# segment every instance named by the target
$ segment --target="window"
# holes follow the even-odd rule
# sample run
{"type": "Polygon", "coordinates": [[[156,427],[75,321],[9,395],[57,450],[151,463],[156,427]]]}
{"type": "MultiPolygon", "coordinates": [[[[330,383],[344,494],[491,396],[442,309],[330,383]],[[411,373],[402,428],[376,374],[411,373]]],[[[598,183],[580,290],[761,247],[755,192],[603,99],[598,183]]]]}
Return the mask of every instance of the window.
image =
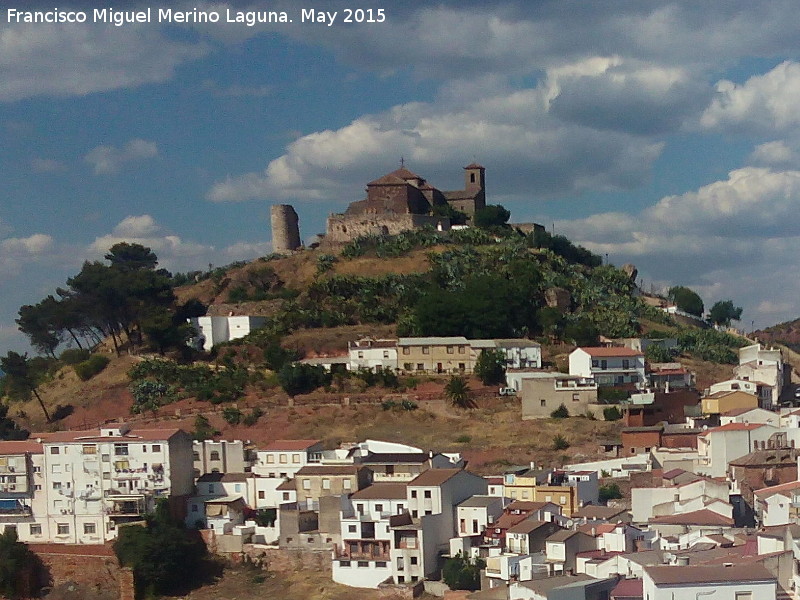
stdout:
{"type": "Polygon", "coordinates": [[[301,463],[300,462],[300,455],[298,454],[293,454],[292,457],[292,463],[297,464],[301,463]]]}
{"type": "Polygon", "coordinates": [[[466,533],[466,523],[465,519],[460,519],[460,524],[459,531],[462,533],[466,533]]]}
{"type": "Polygon", "coordinates": [[[213,461],[219,461],[220,459],[220,455],[218,451],[212,451],[210,454],[210,460],[213,461]]]}
{"type": "Polygon", "coordinates": [[[85,444],[83,445],[82,446],[82,453],[85,455],[95,455],[97,451],[97,449],[95,445],[91,444],[85,444]]]}
{"type": "Polygon", "coordinates": [[[55,490],[60,490],[61,488],[61,482],[53,482],[52,484],[52,488],[55,490]]]}
{"type": "Polygon", "coordinates": [[[403,347],[402,350],[402,354],[406,355],[410,354],[410,348],[408,347],[403,347]]]}
{"type": "Polygon", "coordinates": [[[84,533],[84,534],[91,535],[96,533],[96,524],[94,523],[84,523],[83,527],[84,533]]]}
{"type": "Polygon", "coordinates": [[[383,358],[386,359],[390,358],[390,355],[388,350],[384,350],[383,353],[383,358]]]}
{"type": "Polygon", "coordinates": [[[152,452],[161,452],[161,445],[156,444],[158,445],[152,445],[152,452]]]}
{"type": "Polygon", "coordinates": [[[416,490],[412,490],[411,493],[411,498],[417,498],[417,492],[416,490]]]}
{"type": "MultiPolygon", "coordinates": [[[[111,473],[109,472],[103,472],[103,479],[106,480],[110,480],[111,478],[111,473]]],[[[198,474],[199,476],[199,471],[198,474]]]]}
{"type": "Polygon", "coordinates": [[[357,526],[355,525],[348,525],[348,532],[351,533],[356,533],[357,531],[357,526]]]}
{"type": "Polygon", "coordinates": [[[753,600],[753,596],[751,591],[739,591],[735,592],[735,600],[753,600]]]}
{"type": "Polygon", "coordinates": [[[114,444],[114,454],[117,456],[127,456],[128,454],[128,444],[114,444]]]}
{"type": "Polygon", "coordinates": [[[261,490],[259,491],[258,492],[258,499],[262,500],[265,499],[265,491],[261,490]]]}
{"type": "Polygon", "coordinates": [[[460,354],[464,354],[466,353],[466,349],[465,346],[459,346],[458,349],[458,353],[460,354]]]}
{"type": "Polygon", "coordinates": [[[309,479],[303,479],[302,484],[304,490],[310,490],[311,488],[311,480],[309,479]]]}
{"type": "Polygon", "coordinates": [[[422,354],[426,355],[430,354],[430,347],[428,346],[423,346],[422,349],[422,354]]]}
{"type": "Polygon", "coordinates": [[[606,370],[607,368],[607,362],[606,360],[602,360],[600,366],[602,370],[606,370]]]}
{"type": "Polygon", "coordinates": [[[58,447],[51,447],[50,450],[51,455],[56,455],[60,454],[60,448],[58,447]]]}
{"type": "Polygon", "coordinates": [[[540,401],[540,405],[543,407],[547,406],[546,405],[546,399],[541,399],[540,401]]]}
{"type": "Polygon", "coordinates": [[[288,462],[288,456],[285,454],[280,454],[279,457],[279,462],[282,464],[287,464],[288,462]]]}
{"type": "Polygon", "coordinates": [[[454,354],[454,347],[452,346],[447,346],[447,354],[454,354]]]}
{"type": "Polygon", "coordinates": [[[403,369],[406,371],[411,371],[413,368],[413,364],[411,363],[404,363],[403,365],[403,369]]]}
{"type": "Polygon", "coordinates": [[[193,452],[193,461],[195,461],[195,462],[200,460],[200,456],[199,452],[195,452],[197,451],[193,452]]]}
{"type": "Polygon", "coordinates": [[[369,562],[367,561],[358,561],[358,567],[361,568],[368,568],[369,566],[369,562]]]}
{"type": "Polygon", "coordinates": [[[424,498],[426,499],[430,499],[431,497],[431,491],[429,490],[425,490],[424,493],[424,498]]]}
{"type": "Polygon", "coordinates": [[[41,473],[41,467],[39,466],[34,466],[32,470],[33,473],[41,473]]]}
{"type": "Polygon", "coordinates": [[[466,367],[465,364],[466,363],[459,363],[458,366],[458,368],[460,371],[464,371],[466,367]]]}
{"type": "Polygon", "coordinates": [[[417,518],[418,516],[418,512],[417,510],[413,510],[412,513],[411,512],[413,518],[417,518]]]}
{"type": "Polygon", "coordinates": [[[38,484],[35,484],[34,486],[34,490],[37,491],[41,491],[42,489],[42,485],[38,484]]]}
{"type": "Polygon", "coordinates": [[[573,393],[572,398],[572,400],[576,402],[580,400],[580,394],[578,393],[573,393]]]}
{"type": "Polygon", "coordinates": [[[102,454],[101,459],[104,462],[110,462],[110,455],[108,454],[102,454]]]}
{"type": "Polygon", "coordinates": [[[41,535],[42,533],[42,528],[41,524],[31,524],[30,527],[30,535],[41,535]]]}
{"type": "Polygon", "coordinates": [[[61,473],[62,471],[62,465],[60,464],[52,464],[51,467],[51,472],[54,473],[61,473]]]}
{"type": "Polygon", "coordinates": [[[382,513],[383,511],[383,505],[381,504],[376,504],[375,507],[375,511],[379,513],[382,513]]]}
{"type": "Polygon", "coordinates": [[[340,561],[340,567],[347,568],[349,568],[351,565],[351,561],[347,560],[344,560],[340,561]]]}
{"type": "Polygon", "coordinates": [[[282,496],[284,501],[288,501],[290,498],[290,493],[288,492],[283,492],[282,496]]]}
{"type": "Polygon", "coordinates": [[[599,361],[597,360],[592,360],[591,362],[591,366],[594,368],[598,368],[599,366],[599,361]]]}
{"type": "Polygon", "coordinates": [[[387,566],[387,562],[383,561],[377,561],[375,565],[378,568],[386,568],[387,566]]]}
{"type": "Polygon", "coordinates": [[[364,352],[362,351],[358,351],[358,357],[359,359],[363,359],[364,357],[364,352]]]}
{"type": "Polygon", "coordinates": [[[473,519],[472,524],[473,533],[479,533],[479,524],[477,519],[473,519]]]}
{"type": "Polygon", "coordinates": [[[60,535],[68,535],[69,533],[69,525],[67,524],[57,524],[57,534],[60,535]]]}
{"type": "Polygon", "coordinates": [[[342,483],[343,484],[343,488],[344,490],[348,490],[352,489],[352,483],[350,479],[344,479],[342,483]]]}
{"type": "Polygon", "coordinates": [[[274,464],[275,460],[275,459],[274,455],[270,454],[268,454],[266,458],[267,465],[268,464],[274,464]]]}
{"type": "Polygon", "coordinates": [[[563,495],[561,496],[560,497],[560,504],[566,504],[567,500],[567,497],[563,495]]]}
{"type": "Polygon", "coordinates": [[[417,565],[418,563],[418,558],[415,556],[411,556],[410,559],[410,564],[413,565],[417,565]]]}
{"type": "Polygon", "coordinates": [[[417,371],[424,371],[424,363],[417,363],[417,371]]]}
{"type": "Polygon", "coordinates": [[[331,488],[331,483],[330,479],[326,478],[322,478],[322,489],[326,490],[330,490],[331,488]]]}

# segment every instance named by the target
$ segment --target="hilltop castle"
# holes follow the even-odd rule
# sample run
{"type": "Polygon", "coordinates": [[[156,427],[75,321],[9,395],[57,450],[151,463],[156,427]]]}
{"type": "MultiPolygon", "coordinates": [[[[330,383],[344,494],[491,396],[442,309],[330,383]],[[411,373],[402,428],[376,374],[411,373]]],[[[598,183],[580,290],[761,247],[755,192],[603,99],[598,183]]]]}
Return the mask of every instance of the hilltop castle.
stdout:
{"type": "MultiPolygon", "coordinates": [[[[397,234],[401,232],[428,226],[446,230],[450,228],[450,219],[434,209],[448,205],[472,218],[478,209],[485,207],[485,168],[476,162],[464,167],[465,186],[463,190],[441,191],[404,166],[367,184],[365,199],[351,202],[344,213],[328,216],[324,239],[325,243],[346,243],[362,235],[379,234],[397,234]]],[[[275,252],[293,251],[300,246],[297,215],[289,204],[272,206],[271,215],[273,234],[273,248],[275,252]]]]}

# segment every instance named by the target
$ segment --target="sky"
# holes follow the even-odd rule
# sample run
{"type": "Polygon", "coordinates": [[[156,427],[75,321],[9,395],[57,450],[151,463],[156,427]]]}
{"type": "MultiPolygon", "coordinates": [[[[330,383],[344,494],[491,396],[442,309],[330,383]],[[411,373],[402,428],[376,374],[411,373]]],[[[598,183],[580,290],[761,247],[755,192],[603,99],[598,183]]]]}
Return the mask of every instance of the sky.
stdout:
{"type": "Polygon", "coordinates": [[[744,309],[741,327],[749,330],[800,317],[800,39],[795,1],[685,2],[563,0],[400,2],[267,2],[171,3],[173,18],[159,18],[161,5],[135,1],[110,4],[111,12],[150,11],[150,23],[96,22],[91,3],[0,3],[0,352],[30,349],[14,323],[20,305],[36,303],[119,240],[145,244],[173,271],[200,270],[270,253],[269,205],[294,204],[304,240],[324,230],[326,216],[363,197],[366,183],[404,164],[440,189],[461,189],[464,166],[476,160],[486,167],[487,202],[504,204],[516,222],[536,221],[608,258],[614,264],[634,263],[645,290],[685,284],[699,292],[707,305],[729,298],[744,309]],[[249,24],[226,19],[283,11],[286,22],[249,24]],[[24,10],[62,19],[85,15],[86,22],[26,23],[24,10]],[[199,15],[219,15],[218,22],[192,22],[199,15]]]}

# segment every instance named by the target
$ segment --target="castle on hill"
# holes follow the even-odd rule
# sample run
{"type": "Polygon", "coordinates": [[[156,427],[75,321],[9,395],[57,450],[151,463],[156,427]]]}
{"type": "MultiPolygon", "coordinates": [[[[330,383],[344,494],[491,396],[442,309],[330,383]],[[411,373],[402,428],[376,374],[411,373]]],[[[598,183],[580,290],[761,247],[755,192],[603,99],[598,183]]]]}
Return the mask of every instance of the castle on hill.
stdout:
{"type": "MultiPolygon", "coordinates": [[[[467,215],[470,220],[478,209],[485,207],[485,168],[474,162],[464,167],[464,190],[441,191],[404,166],[367,184],[365,199],[351,202],[344,213],[328,216],[324,243],[347,243],[362,235],[391,235],[428,226],[444,230],[450,229],[450,218],[437,213],[436,207],[450,207],[467,215]]],[[[299,233],[296,213],[290,205],[277,205],[272,207],[271,216],[273,235],[273,249],[277,252],[293,251],[299,247],[299,233]]]]}

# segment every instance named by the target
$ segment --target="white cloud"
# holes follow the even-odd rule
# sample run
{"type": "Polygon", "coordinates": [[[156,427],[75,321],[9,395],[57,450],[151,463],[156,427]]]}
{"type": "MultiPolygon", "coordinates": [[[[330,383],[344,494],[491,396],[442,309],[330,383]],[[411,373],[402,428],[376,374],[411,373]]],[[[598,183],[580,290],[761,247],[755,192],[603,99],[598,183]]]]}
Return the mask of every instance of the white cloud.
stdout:
{"type": "Polygon", "coordinates": [[[453,172],[454,166],[475,157],[490,169],[493,194],[502,195],[516,191],[524,197],[630,188],[643,182],[662,147],[661,142],[610,127],[600,127],[551,112],[551,105],[561,94],[559,86],[565,71],[555,72],[537,87],[517,90],[500,89],[481,96],[477,88],[465,98],[463,81],[443,87],[439,99],[430,103],[411,103],[396,106],[384,113],[364,116],[337,130],[327,130],[305,135],[287,146],[285,154],[271,161],[263,171],[232,176],[215,184],[207,195],[211,201],[224,202],[256,199],[355,200],[363,193],[363,184],[396,163],[401,154],[407,159],[409,166],[429,178],[436,185],[435,172],[453,172]]]}
{"type": "Polygon", "coordinates": [[[684,284],[696,288],[710,306],[715,300],[731,298],[745,307],[745,321],[755,320],[762,326],[796,317],[800,312],[800,265],[795,252],[800,245],[800,230],[796,223],[796,215],[800,213],[800,171],[775,171],[765,168],[745,167],[730,172],[727,178],[680,195],[666,197],[637,215],[621,213],[604,213],[581,219],[556,221],[556,229],[601,255],[608,253],[615,263],[634,262],[645,280],[657,276],[665,285],[684,284]]]}
{"type": "Polygon", "coordinates": [[[138,139],[132,139],[121,147],[102,145],[92,149],[83,159],[92,166],[95,175],[104,175],[118,173],[126,163],[152,158],[158,155],[158,148],[155,142],[138,139]]]}
{"type": "Polygon", "coordinates": [[[17,237],[0,239],[0,273],[7,275],[18,275],[22,266],[27,264],[41,261],[48,258],[54,250],[54,241],[52,237],[41,232],[27,237],[17,237]]]}
{"type": "Polygon", "coordinates": [[[727,80],[720,81],[717,85],[717,94],[710,106],[706,109],[701,119],[701,124],[708,128],[718,128],[729,127],[768,132],[779,131],[800,126],[800,112],[797,107],[797,98],[800,93],[800,64],[786,60],[765,74],[752,77],[740,85],[727,80]]]}
{"type": "Polygon", "coordinates": [[[209,51],[205,44],[180,42],[167,37],[159,27],[150,25],[121,27],[85,25],[6,24],[0,27],[0,101],[13,101],[40,96],[68,97],[167,81],[180,64],[201,57],[209,51]]]}
{"type": "Polygon", "coordinates": [[[271,242],[248,242],[242,241],[226,247],[218,248],[212,245],[184,239],[168,231],[149,214],[134,216],[128,216],[117,224],[110,233],[96,238],[85,251],[90,258],[99,259],[115,244],[121,242],[135,243],[151,248],[159,260],[159,266],[172,270],[195,270],[204,268],[208,264],[226,264],[240,260],[248,260],[269,254],[271,247],[271,242]]]}

